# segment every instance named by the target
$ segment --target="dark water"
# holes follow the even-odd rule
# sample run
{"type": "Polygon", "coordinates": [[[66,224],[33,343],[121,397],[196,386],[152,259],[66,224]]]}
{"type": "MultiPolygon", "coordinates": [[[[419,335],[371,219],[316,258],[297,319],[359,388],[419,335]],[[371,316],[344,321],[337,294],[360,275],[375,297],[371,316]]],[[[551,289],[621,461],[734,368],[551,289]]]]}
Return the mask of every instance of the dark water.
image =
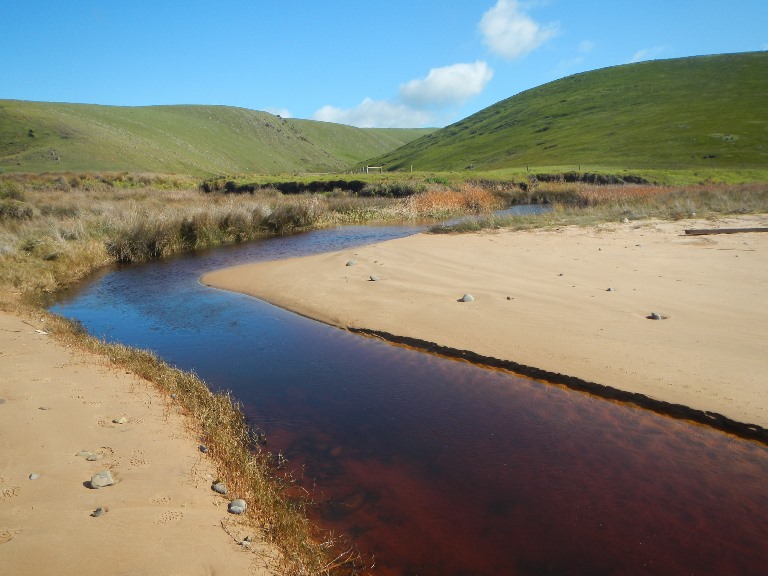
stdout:
{"type": "Polygon", "coordinates": [[[203,272],[238,263],[339,249],[404,235],[416,229],[360,227],[308,233],[115,270],[62,297],[53,311],[80,320],[96,336],[156,351],[169,362],[197,372],[215,388],[233,390],[257,425],[266,430],[272,450],[284,452],[294,470],[304,470],[302,485],[313,491],[320,504],[314,513],[325,527],[353,536],[364,552],[375,555],[377,575],[489,575],[766,574],[768,570],[768,448],[703,428],[553,386],[390,345],[310,321],[251,298],[204,287],[196,281],[203,272]]]}

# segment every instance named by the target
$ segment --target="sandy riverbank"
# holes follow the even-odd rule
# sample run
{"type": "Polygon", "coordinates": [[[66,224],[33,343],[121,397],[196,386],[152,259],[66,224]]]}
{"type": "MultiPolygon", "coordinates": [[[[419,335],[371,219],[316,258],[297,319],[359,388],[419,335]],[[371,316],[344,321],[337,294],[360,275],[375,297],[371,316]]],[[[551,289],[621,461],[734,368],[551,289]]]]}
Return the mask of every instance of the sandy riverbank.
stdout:
{"type": "Polygon", "coordinates": [[[685,228],[768,227],[768,214],[701,221],[615,223],[586,228],[572,227],[513,232],[497,231],[458,235],[419,235],[355,249],[303,258],[240,266],[206,274],[201,281],[220,288],[245,293],[333,325],[382,331],[432,342],[575,377],[692,408],[720,413],[737,421],[768,426],[768,233],[685,236],[685,228]],[[472,302],[457,302],[467,292],[476,299],[472,302]],[[668,318],[661,320],[647,319],[653,311],[668,318]]]}
{"type": "Polygon", "coordinates": [[[268,574],[259,555],[240,546],[236,540],[245,536],[234,518],[227,513],[227,500],[210,490],[214,471],[177,408],[146,381],[108,366],[105,360],[72,350],[17,317],[0,312],[0,574],[9,576],[33,574],[81,575],[95,569],[115,574],[152,575],[268,574]],[[117,483],[100,489],[87,487],[92,476],[102,470],[110,470],[117,483]],[[99,457],[94,462],[76,454],[86,450],[99,457]],[[98,507],[108,510],[102,516],[91,516],[98,507]],[[123,425],[112,422],[125,417],[123,425]]]}

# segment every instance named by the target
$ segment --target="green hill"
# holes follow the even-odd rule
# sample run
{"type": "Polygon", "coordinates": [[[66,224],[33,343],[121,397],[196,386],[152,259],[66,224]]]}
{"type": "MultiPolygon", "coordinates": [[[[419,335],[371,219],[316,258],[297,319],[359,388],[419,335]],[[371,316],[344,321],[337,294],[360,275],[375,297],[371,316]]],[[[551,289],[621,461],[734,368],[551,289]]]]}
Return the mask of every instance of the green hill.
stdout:
{"type": "Polygon", "coordinates": [[[666,169],[710,167],[742,169],[768,167],[768,51],[656,61],[619,66],[570,76],[524,92],[489,107],[459,122],[414,141],[401,148],[367,161],[373,165],[385,165],[387,169],[448,170],[542,167],[571,167],[662,168],[666,169]]]}
{"type": "Polygon", "coordinates": [[[126,171],[201,174],[320,172],[344,170],[368,157],[388,152],[431,131],[427,129],[382,130],[357,128],[331,123],[281,118],[264,112],[224,106],[171,106],[127,107],[0,100],[0,169],[19,172],[100,171],[126,171]]]}

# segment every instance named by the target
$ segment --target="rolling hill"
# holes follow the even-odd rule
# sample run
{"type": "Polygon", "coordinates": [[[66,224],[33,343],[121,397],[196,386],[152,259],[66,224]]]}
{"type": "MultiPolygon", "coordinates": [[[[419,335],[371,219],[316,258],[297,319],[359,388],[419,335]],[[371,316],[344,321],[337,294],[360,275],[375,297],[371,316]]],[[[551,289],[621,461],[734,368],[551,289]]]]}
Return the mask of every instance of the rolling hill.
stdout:
{"type": "Polygon", "coordinates": [[[14,172],[109,171],[155,172],[190,174],[207,174],[311,172],[342,171],[368,157],[385,153],[431,131],[427,129],[362,129],[336,124],[306,120],[286,119],[263,112],[224,106],[167,106],[127,107],[0,100],[0,169],[14,172]]]}
{"type": "Polygon", "coordinates": [[[383,165],[388,169],[449,170],[542,167],[572,167],[663,168],[667,169],[708,167],[729,168],[763,168],[768,166],[768,51],[654,61],[613,67],[574,75],[528,90],[489,107],[461,121],[423,137],[393,151],[368,160],[368,164],[383,165]]]}

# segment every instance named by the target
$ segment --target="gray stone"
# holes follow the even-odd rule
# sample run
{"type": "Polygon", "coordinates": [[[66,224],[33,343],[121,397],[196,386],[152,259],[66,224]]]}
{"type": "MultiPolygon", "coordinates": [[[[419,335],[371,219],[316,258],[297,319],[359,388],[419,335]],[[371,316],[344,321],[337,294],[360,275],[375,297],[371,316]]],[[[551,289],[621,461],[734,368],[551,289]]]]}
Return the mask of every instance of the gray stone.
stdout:
{"type": "Polygon", "coordinates": [[[173,399],[176,399],[177,398],[177,394],[173,393],[169,396],[173,399]]]}
{"type": "Polygon", "coordinates": [[[628,217],[627,219],[626,217],[622,219],[622,222],[625,223],[629,223],[628,217]]]}
{"type": "Polygon", "coordinates": [[[353,259],[348,261],[347,260],[346,266],[353,266],[357,264],[358,262],[357,260],[353,259]]]}
{"type": "Polygon", "coordinates": [[[29,475],[29,480],[34,480],[38,479],[41,475],[42,474],[37,473],[33,473],[29,475]]]}
{"type": "Polygon", "coordinates": [[[93,455],[93,453],[89,451],[85,450],[82,450],[76,454],[76,456],[81,457],[86,457],[86,458],[93,455]]]}
{"type": "Polygon", "coordinates": [[[97,489],[113,485],[114,481],[110,471],[106,470],[96,474],[91,478],[90,483],[91,488],[97,489]]]}
{"type": "Polygon", "coordinates": [[[51,409],[51,408],[47,406],[42,406],[38,408],[40,409],[38,410],[47,411],[51,409]]]}
{"type": "Polygon", "coordinates": [[[86,456],[86,461],[96,461],[101,459],[102,457],[101,455],[95,454],[88,454],[90,455],[86,456]]]}
{"type": "Polygon", "coordinates": [[[212,485],[212,489],[216,492],[220,494],[225,495],[227,494],[227,489],[225,483],[221,482],[219,482],[212,485]]]}
{"type": "Polygon", "coordinates": [[[128,422],[128,420],[127,418],[123,416],[123,417],[113,419],[112,422],[116,424],[124,424],[128,422]]]}
{"type": "Polygon", "coordinates": [[[459,300],[462,302],[472,302],[475,300],[473,296],[471,294],[467,293],[459,300]]]}
{"type": "Polygon", "coordinates": [[[662,320],[663,318],[661,315],[655,312],[653,312],[646,318],[654,320],[662,320]]]}
{"type": "Polygon", "coordinates": [[[208,451],[208,447],[204,445],[199,445],[199,448],[200,452],[205,453],[209,452],[208,451]]]}
{"type": "Polygon", "coordinates": [[[616,291],[611,287],[610,287],[606,289],[606,291],[611,292],[616,291]]]}
{"type": "Polygon", "coordinates": [[[375,282],[380,280],[380,278],[379,277],[375,275],[371,275],[369,280],[375,282]]]}
{"type": "Polygon", "coordinates": [[[230,502],[228,506],[228,512],[235,514],[241,514],[245,512],[247,508],[247,505],[245,501],[241,499],[235,499],[230,502]]]}
{"type": "Polygon", "coordinates": [[[91,513],[92,518],[93,517],[98,517],[106,513],[107,511],[108,510],[102,507],[100,507],[96,509],[91,513]]]}

